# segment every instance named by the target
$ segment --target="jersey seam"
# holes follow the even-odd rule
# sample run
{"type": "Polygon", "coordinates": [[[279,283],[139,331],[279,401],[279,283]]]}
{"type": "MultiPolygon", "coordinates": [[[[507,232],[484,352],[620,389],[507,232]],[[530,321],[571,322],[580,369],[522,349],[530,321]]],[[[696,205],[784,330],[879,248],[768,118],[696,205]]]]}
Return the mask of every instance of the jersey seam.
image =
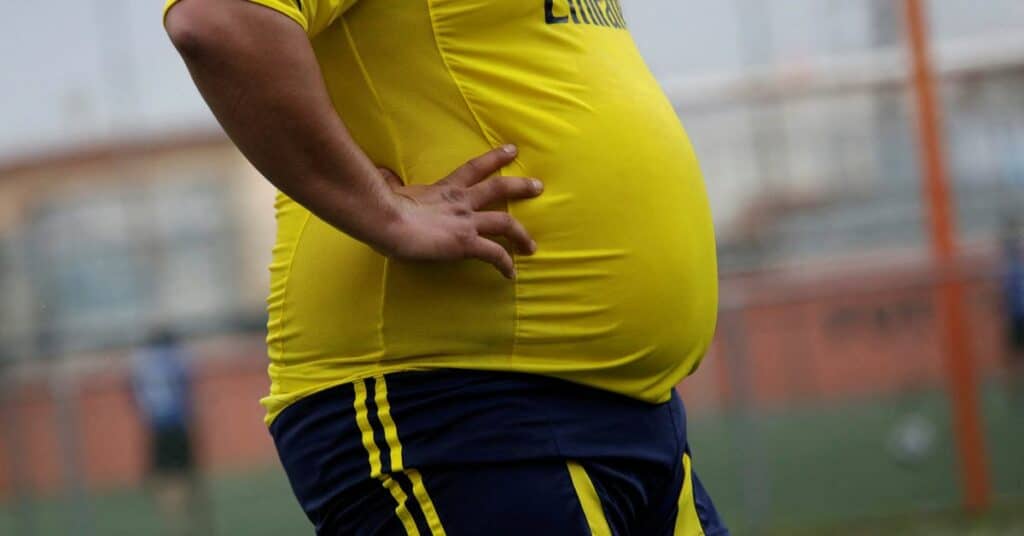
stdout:
{"type": "MultiPolygon", "coordinates": [[[[284,359],[284,352],[285,324],[289,291],[291,290],[290,280],[298,251],[305,234],[309,223],[312,218],[312,212],[308,211],[301,225],[295,241],[295,245],[290,255],[284,277],[284,291],[282,295],[281,304],[280,317],[278,321],[278,351],[279,359],[284,359]]],[[[281,378],[277,377],[279,387],[282,391],[286,391],[283,385],[280,385],[281,378]]]]}
{"type": "Polygon", "coordinates": [[[397,131],[390,116],[383,105],[383,101],[379,94],[356,44],[346,20],[342,19],[342,24],[348,43],[352,50],[358,67],[363,78],[366,83],[375,103],[382,114],[386,128],[390,137],[394,142],[394,150],[399,166],[399,172],[404,180],[406,172],[404,159],[402,157],[403,153],[400,140],[397,135],[397,131]]]}
{"type": "MultiPolygon", "coordinates": [[[[398,162],[400,176],[405,182],[406,172],[405,164],[402,154],[401,144],[392,120],[384,107],[383,102],[367,69],[346,20],[342,19],[341,23],[348,43],[352,50],[356,63],[365,82],[374,100],[384,119],[385,127],[394,143],[395,156],[398,162]]],[[[385,256],[383,262],[383,266],[381,278],[381,293],[379,309],[379,326],[378,331],[380,351],[380,362],[386,357],[386,349],[384,331],[384,318],[386,305],[388,273],[390,266],[390,259],[385,256]]]]}
{"type": "MultiPolygon", "coordinates": [[[[436,49],[444,67],[457,90],[481,134],[492,148],[500,144],[490,133],[471,103],[462,84],[456,75],[440,42],[434,11],[434,0],[426,0],[429,21],[432,35],[436,49]]],[[[514,303],[513,310],[513,331],[510,357],[517,355],[520,319],[518,269],[520,265],[515,254],[511,255],[518,276],[513,280],[513,297],[514,303]]],[[[517,156],[514,160],[521,168],[525,170],[517,156]]],[[[506,202],[506,211],[510,210],[506,202]]]]}

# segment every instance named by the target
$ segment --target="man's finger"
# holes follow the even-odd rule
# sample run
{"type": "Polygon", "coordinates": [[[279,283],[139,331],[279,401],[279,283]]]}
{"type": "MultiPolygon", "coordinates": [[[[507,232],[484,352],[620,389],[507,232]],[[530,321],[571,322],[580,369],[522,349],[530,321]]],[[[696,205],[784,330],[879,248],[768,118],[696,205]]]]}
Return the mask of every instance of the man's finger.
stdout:
{"type": "Polygon", "coordinates": [[[543,184],[538,179],[514,177],[495,177],[476,184],[467,190],[470,202],[474,209],[479,209],[509,200],[530,198],[535,197],[543,191],[543,184]]]}
{"type": "Polygon", "coordinates": [[[532,254],[536,248],[535,243],[523,225],[507,212],[478,212],[473,215],[478,234],[493,236],[501,236],[507,238],[516,252],[523,254],[532,254]]]}
{"type": "Polygon", "coordinates": [[[505,146],[497,148],[467,162],[446,178],[445,182],[458,186],[467,187],[477,183],[497,173],[501,168],[514,160],[518,150],[514,145],[505,145],[505,146]]]}
{"type": "Polygon", "coordinates": [[[467,253],[469,257],[478,259],[493,265],[508,279],[514,279],[516,275],[514,262],[510,254],[499,244],[491,240],[481,237],[477,237],[469,246],[467,253]]]}
{"type": "Polygon", "coordinates": [[[404,186],[404,184],[400,177],[391,170],[390,169],[381,167],[382,168],[378,168],[382,176],[391,188],[396,188],[404,186]]]}

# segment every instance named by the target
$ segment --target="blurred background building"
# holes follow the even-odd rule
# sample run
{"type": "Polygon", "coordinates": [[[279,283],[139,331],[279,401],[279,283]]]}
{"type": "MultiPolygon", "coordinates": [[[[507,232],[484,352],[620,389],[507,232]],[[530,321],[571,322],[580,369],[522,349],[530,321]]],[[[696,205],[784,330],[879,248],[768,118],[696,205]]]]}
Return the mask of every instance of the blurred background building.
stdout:
{"type": "MultiPolygon", "coordinates": [[[[929,256],[901,2],[894,0],[622,0],[635,38],[686,125],[702,162],[716,217],[723,281],[723,306],[718,339],[705,367],[683,385],[704,478],[740,534],[838,533],[835,527],[958,510],[960,492],[935,295],[939,277],[929,256]]],[[[273,240],[272,190],[220,133],[159,26],[160,0],[96,0],[63,5],[41,23],[38,5],[13,3],[0,27],[0,69],[10,77],[0,109],[0,397],[0,534],[148,534],[155,518],[140,494],[144,449],[127,381],[131,352],[155,325],[166,325],[188,337],[196,359],[199,457],[212,480],[215,521],[224,533],[268,534],[306,530],[263,427],[257,402],[266,387],[262,330],[270,246],[273,240]]],[[[970,328],[997,513],[1024,503],[1024,406],[1015,406],[1007,392],[999,240],[1006,219],[1024,215],[1024,4],[1018,0],[933,0],[927,2],[944,113],[970,328]]],[[[1024,518],[1000,514],[994,523],[1011,534],[1024,532],[1024,518]]]]}

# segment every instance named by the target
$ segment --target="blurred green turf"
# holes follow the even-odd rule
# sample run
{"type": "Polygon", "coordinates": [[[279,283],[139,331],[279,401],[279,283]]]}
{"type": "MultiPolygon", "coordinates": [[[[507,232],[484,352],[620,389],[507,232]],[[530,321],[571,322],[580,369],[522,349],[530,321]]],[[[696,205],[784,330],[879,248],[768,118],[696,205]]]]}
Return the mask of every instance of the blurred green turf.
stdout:
{"type": "MultiPolygon", "coordinates": [[[[746,416],[738,414],[693,417],[689,431],[697,470],[735,534],[838,535],[1024,535],[1024,455],[1024,406],[1015,407],[997,385],[983,389],[983,402],[997,498],[1003,505],[981,519],[971,519],[956,514],[959,500],[956,467],[947,402],[940,392],[918,392],[829,406],[819,404],[746,416]],[[913,414],[934,426],[934,446],[913,463],[901,462],[892,454],[891,436],[913,414]]],[[[210,491],[217,534],[274,535],[312,534],[279,468],[270,468],[244,475],[221,475],[211,481],[210,491]]],[[[95,535],[158,535],[156,512],[147,497],[139,490],[124,490],[91,496],[88,517],[96,525],[95,535]]],[[[0,535],[89,534],[74,524],[73,510],[61,499],[34,500],[29,511],[37,529],[27,533],[13,504],[0,505],[0,535]]]]}
{"type": "Polygon", "coordinates": [[[842,525],[827,525],[804,527],[779,527],[767,532],[773,536],[819,536],[825,534],[832,536],[876,536],[880,534],[902,536],[1018,536],[1024,534],[1024,505],[1016,502],[1006,502],[997,505],[984,515],[978,516],[969,516],[956,509],[946,511],[922,512],[900,516],[848,522],[842,525]]]}
{"type": "MultiPolygon", "coordinates": [[[[311,534],[310,525],[298,505],[281,470],[274,468],[243,475],[220,476],[208,484],[213,520],[218,535],[284,535],[311,534]]],[[[156,509],[149,497],[141,490],[122,490],[91,496],[88,517],[96,525],[92,534],[99,536],[116,535],[159,535],[160,522],[156,509]]],[[[30,509],[31,519],[35,524],[35,532],[26,532],[12,504],[0,510],[0,535],[67,535],[88,534],[75,526],[74,513],[65,500],[50,499],[33,502],[30,509]]]]}
{"type": "MultiPolygon", "coordinates": [[[[960,501],[957,466],[948,403],[941,391],[918,391],[837,405],[808,404],[801,407],[749,415],[733,414],[694,418],[688,425],[695,467],[725,518],[740,534],[757,533],[752,527],[839,526],[864,519],[888,518],[912,513],[956,509],[960,501]],[[920,457],[908,462],[893,453],[892,436],[912,418],[934,426],[934,445],[920,457]]],[[[991,460],[993,486],[998,501],[1024,500],[1024,400],[1012,401],[998,385],[991,384],[982,390],[982,405],[991,460]]],[[[919,534],[911,530],[883,534],[919,534]]],[[[1024,510],[1018,516],[1024,521],[1024,510]]]]}

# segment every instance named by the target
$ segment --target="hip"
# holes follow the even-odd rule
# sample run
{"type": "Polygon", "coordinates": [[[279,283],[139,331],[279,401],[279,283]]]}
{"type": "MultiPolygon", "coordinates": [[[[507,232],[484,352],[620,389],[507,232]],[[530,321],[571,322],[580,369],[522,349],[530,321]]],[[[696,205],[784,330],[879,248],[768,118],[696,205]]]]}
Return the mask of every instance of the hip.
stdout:
{"type": "Polygon", "coordinates": [[[678,395],[670,389],[667,402],[653,404],[555,379],[530,375],[476,371],[441,370],[383,375],[340,385],[306,397],[284,410],[269,428],[298,500],[310,511],[331,502],[332,495],[359,488],[369,478],[410,470],[549,459],[626,459],[654,463],[673,463],[685,442],[685,413],[678,395]]]}

